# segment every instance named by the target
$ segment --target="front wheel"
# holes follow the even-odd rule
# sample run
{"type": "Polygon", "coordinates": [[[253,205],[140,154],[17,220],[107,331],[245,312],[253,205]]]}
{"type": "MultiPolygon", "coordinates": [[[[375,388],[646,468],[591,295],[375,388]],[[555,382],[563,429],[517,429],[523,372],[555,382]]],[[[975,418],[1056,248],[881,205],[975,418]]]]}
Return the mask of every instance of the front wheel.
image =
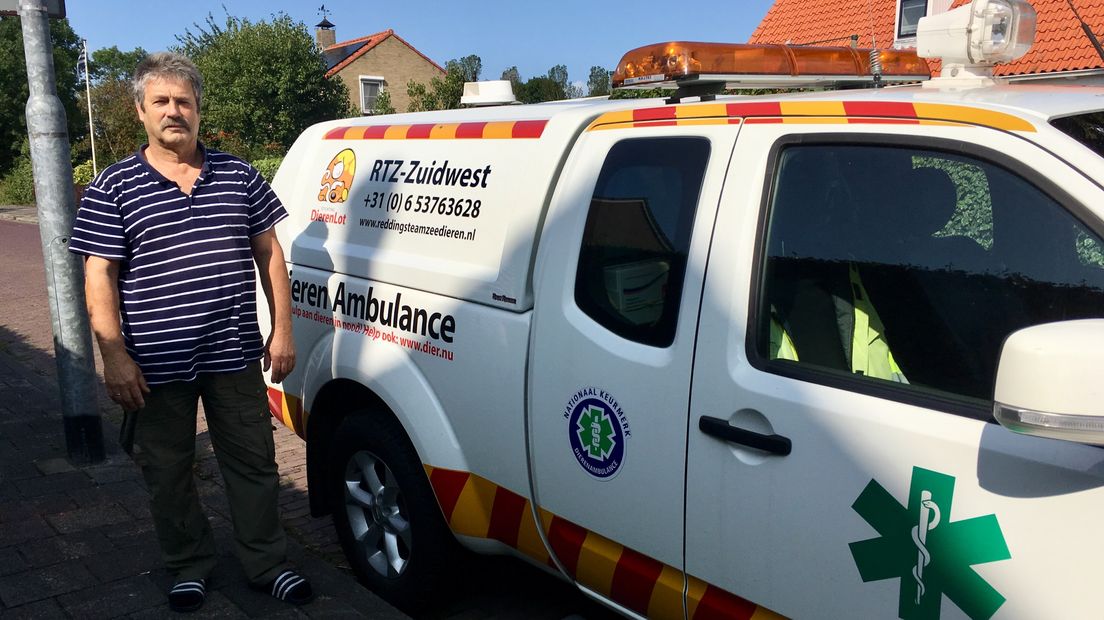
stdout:
{"type": "Polygon", "coordinates": [[[446,577],[458,557],[456,541],[446,526],[417,454],[402,428],[392,418],[372,413],[348,417],[338,428],[330,449],[328,492],[336,529],[346,556],[360,580],[382,597],[405,611],[420,611],[441,600],[441,591],[448,583],[446,577]]]}

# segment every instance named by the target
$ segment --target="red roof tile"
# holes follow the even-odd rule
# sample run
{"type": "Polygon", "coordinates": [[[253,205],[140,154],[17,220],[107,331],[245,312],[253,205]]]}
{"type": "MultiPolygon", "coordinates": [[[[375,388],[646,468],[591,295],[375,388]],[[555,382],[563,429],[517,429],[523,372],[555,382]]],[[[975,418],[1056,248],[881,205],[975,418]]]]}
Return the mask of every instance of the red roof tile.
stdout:
{"type": "MultiPolygon", "coordinates": [[[[852,34],[858,34],[858,47],[872,47],[872,37],[879,47],[888,47],[894,40],[893,31],[897,0],[777,0],[750,38],[749,43],[772,43],[848,45],[852,34]]],[[[1085,34],[1066,0],[1030,0],[1038,14],[1038,25],[1035,43],[1031,51],[1016,62],[996,67],[995,74],[999,76],[1020,75],[1104,68],[1104,61],[1099,57],[1085,34]]],[[[1074,4],[1084,20],[1099,37],[1104,35],[1104,0],[1074,0],[1074,4]]],[[[956,0],[954,7],[967,4],[969,0],[956,0]]],[[[931,63],[933,71],[938,71],[939,62],[931,63]]]]}
{"type": "Polygon", "coordinates": [[[358,38],[336,43],[325,48],[323,52],[331,52],[344,48],[348,48],[348,55],[338,62],[326,72],[325,77],[331,77],[388,38],[394,38],[422,57],[444,74],[444,70],[432,60],[423,54],[400,36],[395,34],[392,28],[388,30],[358,38]]]}
{"type": "Polygon", "coordinates": [[[799,45],[850,45],[852,35],[858,35],[858,46],[865,48],[873,47],[872,36],[878,47],[887,47],[893,43],[893,30],[897,0],[776,0],[749,40],[750,43],[785,43],[799,45]]]}

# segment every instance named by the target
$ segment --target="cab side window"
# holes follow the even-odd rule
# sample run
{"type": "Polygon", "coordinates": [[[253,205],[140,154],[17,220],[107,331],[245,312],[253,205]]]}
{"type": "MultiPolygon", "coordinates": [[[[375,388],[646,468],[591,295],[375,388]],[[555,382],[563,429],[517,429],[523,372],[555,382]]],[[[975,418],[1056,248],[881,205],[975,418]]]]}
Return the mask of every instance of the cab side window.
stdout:
{"type": "Polygon", "coordinates": [[[662,347],[670,345],[674,338],[694,217],[710,149],[706,139],[682,137],[631,139],[614,144],[604,162],[592,198],[583,236],[576,278],[575,297],[577,305],[594,320],[618,335],[645,344],[662,347]]]}
{"type": "Polygon", "coordinates": [[[829,374],[863,375],[865,382],[891,382],[917,390],[985,400],[991,399],[1000,347],[1007,336],[1018,329],[1046,322],[1104,316],[1104,245],[1098,235],[1023,177],[989,161],[922,148],[877,145],[817,144],[788,146],[781,151],[772,192],[757,342],[758,354],[778,369],[787,364],[829,374]]]}

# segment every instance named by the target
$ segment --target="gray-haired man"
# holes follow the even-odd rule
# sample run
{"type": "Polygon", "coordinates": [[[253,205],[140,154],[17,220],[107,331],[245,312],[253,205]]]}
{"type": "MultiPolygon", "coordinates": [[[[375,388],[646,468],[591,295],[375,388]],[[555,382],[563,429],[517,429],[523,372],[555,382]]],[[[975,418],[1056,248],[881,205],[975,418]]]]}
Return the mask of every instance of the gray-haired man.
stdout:
{"type": "Polygon", "coordinates": [[[104,377],[110,396],[122,406],[134,431],[135,455],[151,493],[151,509],[165,564],[177,579],[169,593],[170,606],[176,611],[194,611],[205,602],[207,577],[217,561],[211,528],[200,507],[193,478],[197,401],[202,398],[212,441],[230,500],[237,553],[250,584],[297,605],[312,599],[311,585],[286,563],[286,537],[277,515],[278,475],[261,365],[278,384],[292,369],[296,359],[291,335],[289,287],[283,252],[272,227],[287,214],[277,197],[255,169],[236,157],[203,147],[198,141],[202,79],[194,64],[182,55],[162,52],[149,56],[136,67],[133,84],[137,112],[150,141],[135,154],[105,169],[85,191],[69,250],[86,256],[86,292],[91,323],[104,361],[104,377]],[[257,323],[255,272],[274,317],[269,341],[263,343],[257,323]]]}

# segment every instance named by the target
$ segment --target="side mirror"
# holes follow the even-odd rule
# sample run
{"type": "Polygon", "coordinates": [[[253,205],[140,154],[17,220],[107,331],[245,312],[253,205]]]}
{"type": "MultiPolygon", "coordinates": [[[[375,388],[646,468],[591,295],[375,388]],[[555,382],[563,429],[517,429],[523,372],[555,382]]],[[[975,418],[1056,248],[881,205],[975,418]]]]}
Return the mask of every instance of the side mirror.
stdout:
{"type": "Polygon", "coordinates": [[[1104,445],[1104,319],[1088,319],[1036,325],[1014,332],[1005,342],[1000,356],[995,388],[994,416],[1000,424],[1015,432],[1094,445],[1104,445]]]}

